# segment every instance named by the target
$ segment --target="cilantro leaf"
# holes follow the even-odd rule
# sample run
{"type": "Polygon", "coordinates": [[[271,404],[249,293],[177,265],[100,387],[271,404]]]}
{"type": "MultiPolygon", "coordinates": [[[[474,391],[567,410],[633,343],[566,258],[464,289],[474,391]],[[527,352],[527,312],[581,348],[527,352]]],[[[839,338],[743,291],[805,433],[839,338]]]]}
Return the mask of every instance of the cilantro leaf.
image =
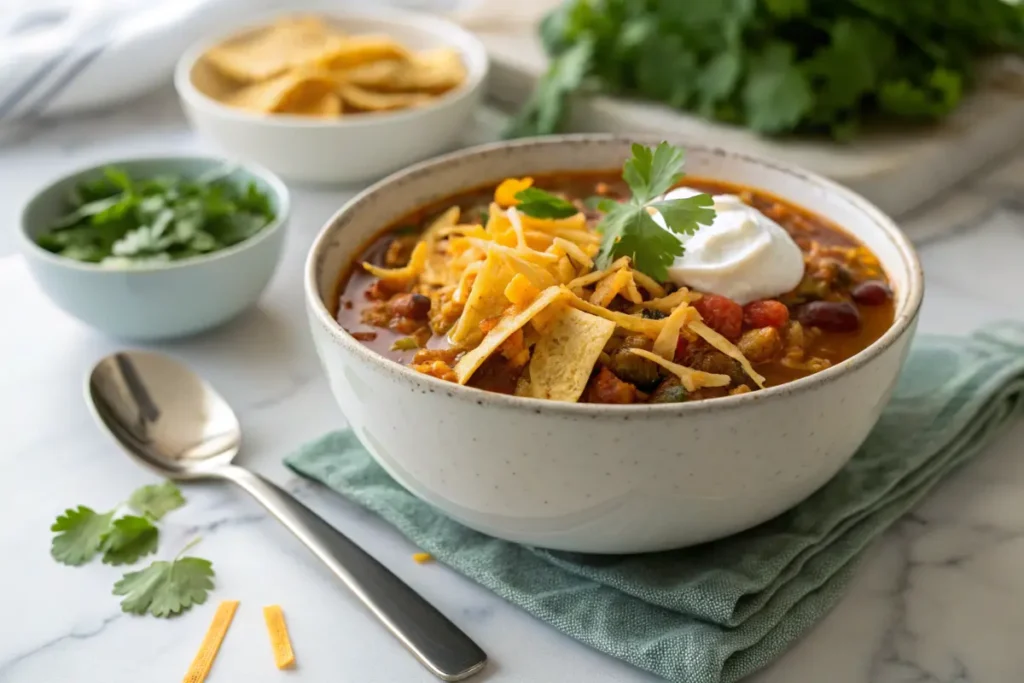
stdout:
{"type": "Polygon", "coordinates": [[[684,151],[665,142],[652,149],[636,144],[632,146],[632,156],[624,163],[623,177],[633,192],[629,202],[617,203],[611,200],[600,202],[606,212],[598,226],[603,238],[597,260],[599,267],[605,268],[618,258],[626,255],[631,259],[633,267],[661,282],[667,280],[668,268],[675,258],[683,254],[685,248],[677,235],[692,235],[700,225],[710,225],[714,218],[713,200],[706,194],[671,200],[658,199],[683,176],[684,151]],[[651,215],[651,211],[658,211],[667,228],[661,227],[651,215]]]}
{"type": "Polygon", "coordinates": [[[515,194],[515,198],[520,202],[516,207],[517,211],[532,217],[546,219],[558,219],[570,217],[578,213],[577,208],[570,202],[562,198],[538,188],[529,187],[515,194]]]}
{"type": "Polygon", "coordinates": [[[195,604],[203,604],[213,584],[212,562],[194,557],[185,557],[171,561],[155,561],[144,570],[126,573],[114,586],[113,595],[124,596],[121,605],[123,612],[141,615],[148,613],[154,616],[164,618],[181,613],[195,604]]]}
{"type": "Polygon", "coordinates": [[[707,194],[700,194],[691,197],[667,200],[651,203],[650,207],[658,211],[664,220],[669,230],[681,235],[693,235],[700,225],[710,226],[717,214],[713,208],[713,198],[707,194]]]}
{"type": "Polygon", "coordinates": [[[78,506],[78,509],[68,508],[63,515],[59,516],[51,527],[51,531],[58,532],[51,543],[51,555],[59,562],[73,566],[78,566],[86,563],[99,551],[104,537],[111,527],[113,511],[100,514],[85,506],[78,506]]]}
{"type": "Polygon", "coordinates": [[[601,248],[598,257],[598,262],[603,268],[622,256],[629,256],[634,267],[662,283],[667,277],[667,270],[675,258],[683,254],[683,245],[672,233],[660,227],[645,209],[632,203],[626,203],[618,206],[609,213],[602,222],[603,236],[601,248]]]}
{"type": "Polygon", "coordinates": [[[748,123],[755,130],[767,133],[778,133],[794,127],[814,105],[814,99],[806,77],[796,64],[793,47],[783,43],[772,43],[753,62],[744,87],[743,97],[748,123]]]}
{"type": "Polygon", "coordinates": [[[625,162],[623,169],[623,177],[633,194],[634,201],[644,205],[657,196],[663,194],[681,178],[684,161],[684,153],[682,149],[673,146],[666,142],[661,142],[656,148],[652,149],[639,144],[632,144],[632,157],[625,162]]]}
{"type": "Polygon", "coordinates": [[[252,237],[274,220],[274,211],[270,196],[254,183],[243,184],[231,178],[236,168],[228,167],[194,178],[179,176],[158,176],[147,178],[132,178],[121,168],[107,167],[100,178],[81,181],[71,193],[66,213],[49,226],[49,230],[36,237],[39,247],[68,258],[118,267],[168,262],[222,249],[252,237]]]}
{"type": "Polygon", "coordinates": [[[128,500],[128,504],[133,510],[154,520],[160,520],[166,513],[181,507],[185,504],[185,500],[179,488],[173,482],[167,481],[161,484],[147,485],[142,487],[133,492],[128,500]]]}
{"type": "Polygon", "coordinates": [[[142,557],[156,551],[158,539],[158,530],[148,518],[135,516],[125,516],[115,520],[109,530],[103,537],[101,545],[104,554],[102,559],[103,563],[113,565],[133,564],[142,557]]]}
{"type": "Polygon", "coordinates": [[[596,210],[607,213],[614,209],[615,206],[620,203],[608,197],[595,195],[586,198],[583,203],[586,208],[592,210],[596,210]]]}

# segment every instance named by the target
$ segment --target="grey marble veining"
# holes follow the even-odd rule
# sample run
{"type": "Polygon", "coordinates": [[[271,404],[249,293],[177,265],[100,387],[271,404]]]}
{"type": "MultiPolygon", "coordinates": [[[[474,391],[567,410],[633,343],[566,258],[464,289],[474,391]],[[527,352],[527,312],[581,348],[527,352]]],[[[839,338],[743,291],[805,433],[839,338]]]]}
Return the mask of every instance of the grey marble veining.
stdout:
{"type": "MultiPolygon", "coordinates": [[[[117,346],[57,311],[34,286],[16,249],[16,206],[34,187],[68,168],[127,154],[199,149],[169,93],[162,92],[120,110],[0,134],[0,184],[7,199],[0,209],[0,434],[0,509],[6,522],[0,528],[0,683],[128,683],[181,680],[213,613],[209,604],[171,622],[123,615],[110,591],[119,570],[96,563],[75,569],[50,560],[48,524],[68,505],[111,506],[152,477],[124,457],[94,426],[81,397],[84,374],[93,361],[117,346]]],[[[1010,683],[1024,680],[1024,463],[1020,455],[1024,424],[1017,425],[980,459],[958,473],[871,549],[844,601],[786,656],[751,680],[762,683],[1010,683]]],[[[307,336],[299,276],[306,249],[322,223],[353,191],[296,190],[294,219],[284,262],[258,308],[220,330],[166,347],[210,378],[239,412],[245,431],[244,462],[291,489],[402,576],[477,639],[494,660],[482,682],[651,681],[651,677],[573,642],[439,565],[415,565],[412,547],[379,520],[289,473],[279,463],[284,452],[342,423],[307,336]]],[[[259,608],[277,602],[285,610],[300,665],[289,681],[427,682],[432,680],[291,537],[240,492],[214,483],[187,487],[188,506],[166,517],[159,555],[172,555],[193,536],[203,536],[195,552],[214,561],[218,585],[210,600],[239,599],[242,604],[209,680],[256,683],[285,680],[273,666],[259,608]]],[[[1009,159],[904,221],[916,237],[928,277],[921,331],[957,333],[1007,316],[1024,319],[1019,293],[1024,289],[1024,154],[1009,159]]],[[[475,138],[490,134],[485,120],[475,138]]]]}

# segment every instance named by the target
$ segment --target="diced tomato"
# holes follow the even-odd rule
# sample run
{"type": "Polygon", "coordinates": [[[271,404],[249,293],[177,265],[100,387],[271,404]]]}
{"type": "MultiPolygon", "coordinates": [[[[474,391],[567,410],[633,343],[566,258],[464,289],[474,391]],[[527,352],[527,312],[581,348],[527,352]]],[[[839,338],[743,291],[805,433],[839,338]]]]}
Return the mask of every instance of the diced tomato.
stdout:
{"type": "Polygon", "coordinates": [[[712,294],[704,294],[701,298],[691,304],[701,315],[707,325],[730,340],[737,340],[742,333],[743,313],[743,307],[734,301],[726,297],[712,294]]]}
{"type": "Polygon", "coordinates": [[[683,335],[679,335],[674,356],[674,361],[678,363],[682,361],[686,356],[688,349],[688,341],[683,335]]]}
{"type": "Polygon", "coordinates": [[[762,328],[767,327],[782,328],[789,320],[789,310],[784,304],[776,300],[759,300],[747,304],[743,310],[743,321],[749,328],[762,328]]]}

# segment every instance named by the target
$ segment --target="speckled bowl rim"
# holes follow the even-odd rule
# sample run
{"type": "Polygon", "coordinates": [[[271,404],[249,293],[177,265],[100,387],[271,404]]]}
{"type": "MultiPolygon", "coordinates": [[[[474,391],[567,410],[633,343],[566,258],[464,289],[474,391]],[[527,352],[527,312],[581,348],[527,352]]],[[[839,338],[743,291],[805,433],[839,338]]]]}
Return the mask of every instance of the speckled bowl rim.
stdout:
{"type": "Polygon", "coordinates": [[[198,154],[166,155],[155,154],[121,158],[91,163],[60,175],[47,182],[37,190],[24,202],[19,211],[19,235],[22,242],[22,251],[34,257],[66,268],[103,273],[133,275],[184,269],[228,258],[247,250],[268,239],[288,223],[291,210],[290,194],[286,185],[278,176],[261,166],[250,162],[244,162],[225,157],[198,154]],[[272,222],[252,237],[229,247],[206,254],[166,263],[149,264],[133,268],[117,267],[105,267],[99,264],[79,261],[61,256],[40,247],[30,235],[27,215],[29,207],[43,194],[50,191],[54,186],[79,177],[100,172],[106,167],[140,163],[155,164],[198,161],[235,167],[235,171],[260,180],[267,186],[277,199],[280,209],[272,222]]]}
{"type": "MultiPolygon", "coordinates": [[[[343,229],[346,216],[356,212],[376,195],[394,191],[404,183],[432,173],[438,168],[507,150],[544,146],[645,143],[656,144],[661,138],[604,134],[567,134],[483,144],[433,158],[391,175],[372,185],[345,204],[327,221],[311,245],[306,261],[304,284],[306,304],[313,312],[315,319],[341,346],[359,358],[423,393],[445,393],[449,398],[479,405],[493,405],[532,413],[575,416],[633,418],[658,417],[743,408],[810,390],[857,371],[880,355],[911,330],[920,310],[924,291],[924,277],[920,262],[910,241],[891,218],[860,195],[828,179],[795,166],[757,156],[675,138],[676,144],[711,155],[724,156],[767,167],[839,196],[864,215],[897,249],[909,274],[906,303],[897,312],[893,324],[882,336],[861,352],[821,372],[780,385],[749,393],[684,403],[620,405],[573,403],[506,395],[444,381],[418,372],[378,354],[356,340],[334,320],[319,293],[321,255],[332,246],[331,237],[336,230],[343,229]]],[[[451,196],[470,188],[452,188],[451,196]]]]}
{"type": "Polygon", "coordinates": [[[472,33],[455,23],[439,17],[412,11],[389,8],[338,10],[303,10],[299,8],[267,13],[214,37],[206,37],[187,48],[177,63],[174,74],[174,86],[180,98],[192,106],[203,109],[218,117],[280,128],[327,129],[355,129],[371,126],[410,124],[427,113],[453,106],[471,96],[482,87],[489,71],[489,56],[483,43],[472,33]],[[418,107],[394,111],[367,113],[330,119],[284,114],[263,114],[246,111],[226,105],[200,91],[192,81],[192,72],[195,65],[209,49],[223,42],[267,26],[277,19],[297,14],[319,16],[341,23],[347,20],[373,20],[403,26],[435,35],[455,34],[471,49],[453,45],[461,54],[467,69],[467,78],[462,84],[438,97],[431,103],[418,107]]]}

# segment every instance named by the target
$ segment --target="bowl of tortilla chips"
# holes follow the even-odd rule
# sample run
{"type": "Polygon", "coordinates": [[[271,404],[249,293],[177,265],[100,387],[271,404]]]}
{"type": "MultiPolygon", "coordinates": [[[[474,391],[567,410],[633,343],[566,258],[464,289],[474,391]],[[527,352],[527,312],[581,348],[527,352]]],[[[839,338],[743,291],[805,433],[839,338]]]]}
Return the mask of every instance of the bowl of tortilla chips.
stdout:
{"type": "Polygon", "coordinates": [[[292,181],[318,183],[354,183],[382,176],[453,146],[481,97],[488,68],[487,53],[479,40],[456,24],[431,16],[396,10],[275,15],[233,33],[208,39],[192,47],[180,60],[175,75],[175,85],[188,118],[199,134],[235,157],[258,163],[292,181]]]}

